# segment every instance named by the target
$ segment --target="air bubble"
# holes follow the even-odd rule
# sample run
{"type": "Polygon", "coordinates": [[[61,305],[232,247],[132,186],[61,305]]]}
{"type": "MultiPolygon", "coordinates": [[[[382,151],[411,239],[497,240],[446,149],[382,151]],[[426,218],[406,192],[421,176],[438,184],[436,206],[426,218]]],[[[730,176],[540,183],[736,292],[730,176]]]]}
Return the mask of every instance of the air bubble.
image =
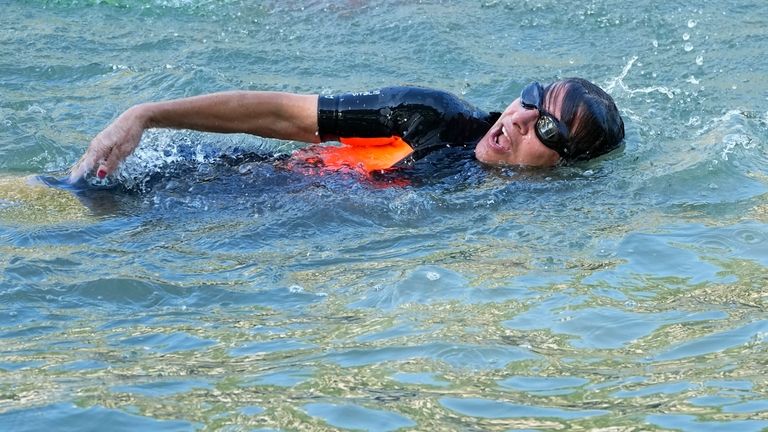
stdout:
{"type": "Polygon", "coordinates": [[[690,39],[690,34],[686,32],[687,33],[683,33],[682,38],[685,42],[686,41],[690,39]]]}
{"type": "Polygon", "coordinates": [[[700,56],[697,56],[695,61],[697,65],[701,66],[702,65],[703,65],[704,60],[702,55],[698,55],[700,56]]]}
{"type": "Polygon", "coordinates": [[[655,38],[652,42],[653,47],[658,48],[659,44],[657,39],[656,41],[655,38]]]}
{"type": "Polygon", "coordinates": [[[688,28],[693,28],[697,25],[697,21],[690,19],[687,24],[688,28]]]}
{"type": "Polygon", "coordinates": [[[440,279],[440,275],[436,272],[430,271],[426,273],[426,278],[431,281],[435,281],[439,279],[440,279]]]}
{"type": "Polygon", "coordinates": [[[684,44],[684,50],[687,52],[689,52],[693,50],[693,45],[691,43],[688,43],[684,44]]]}

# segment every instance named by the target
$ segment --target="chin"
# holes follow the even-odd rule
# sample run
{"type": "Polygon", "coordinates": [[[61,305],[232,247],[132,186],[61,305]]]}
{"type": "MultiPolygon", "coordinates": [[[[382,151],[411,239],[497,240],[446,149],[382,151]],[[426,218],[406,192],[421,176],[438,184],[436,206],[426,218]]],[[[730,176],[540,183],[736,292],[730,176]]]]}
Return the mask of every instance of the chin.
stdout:
{"type": "Polygon", "coordinates": [[[500,165],[507,165],[508,163],[503,156],[496,153],[486,145],[485,141],[481,141],[476,147],[474,153],[476,159],[481,162],[485,164],[497,166],[500,165]]]}
{"type": "Polygon", "coordinates": [[[483,142],[479,142],[474,151],[475,158],[479,161],[485,163],[490,163],[489,160],[489,151],[485,146],[483,142]]]}

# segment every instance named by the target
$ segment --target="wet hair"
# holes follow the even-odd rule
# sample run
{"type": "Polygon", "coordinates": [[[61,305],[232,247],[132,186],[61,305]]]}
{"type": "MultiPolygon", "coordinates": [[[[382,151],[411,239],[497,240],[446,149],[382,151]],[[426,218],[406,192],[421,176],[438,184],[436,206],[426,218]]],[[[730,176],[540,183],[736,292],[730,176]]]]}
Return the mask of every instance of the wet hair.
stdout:
{"type": "Polygon", "coordinates": [[[596,85],[582,78],[568,78],[548,85],[545,89],[545,98],[547,105],[552,106],[552,100],[556,95],[563,94],[559,120],[569,128],[568,156],[564,158],[566,162],[591,159],[607,153],[618,147],[624,138],[624,123],[612,98],[606,92],[596,85]]]}

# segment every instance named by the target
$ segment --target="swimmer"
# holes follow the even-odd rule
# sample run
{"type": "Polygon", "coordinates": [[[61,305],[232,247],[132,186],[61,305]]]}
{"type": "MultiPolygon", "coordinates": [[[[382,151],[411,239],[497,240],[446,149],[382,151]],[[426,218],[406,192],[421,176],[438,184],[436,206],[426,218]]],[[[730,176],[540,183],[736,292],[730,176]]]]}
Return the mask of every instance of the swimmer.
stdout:
{"type": "Polygon", "coordinates": [[[330,169],[350,168],[370,172],[408,165],[432,152],[448,147],[460,147],[473,150],[476,160],[488,165],[547,167],[595,158],[611,151],[619,146],[624,137],[624,123],[612,98],[595,84],[580,78],[569,78],[544,86],[535,81],[524,87],[520,95],[502,112],[485,112],[447,92],[418,87],[390,87],[370,92],[341,94],[330,96],[308,95],[277,92],[239,91],[217,93],[181,99],[135,105],[124,112],[93,139],[84,155],[72,168],[69,179],[72,183],[94,172],[100,180],[110,175],[137,147],[144,131],[149,128],[189,129],[206,132],[229,133],[247,133],[263,137],[304,142],[312,145],[296,152],[288,160],[295,164],[306,163],[330,169]],[[342,146],[323,146],[318,143],[337,140],[342,146]]]}

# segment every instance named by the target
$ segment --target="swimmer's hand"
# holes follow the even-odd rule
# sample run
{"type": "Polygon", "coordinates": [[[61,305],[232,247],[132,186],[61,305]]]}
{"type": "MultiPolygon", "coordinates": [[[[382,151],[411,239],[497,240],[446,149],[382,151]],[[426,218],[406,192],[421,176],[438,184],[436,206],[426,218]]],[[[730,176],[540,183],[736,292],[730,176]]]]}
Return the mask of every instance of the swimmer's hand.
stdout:
{"type": "Polygon", "coordinates": [[[147,126],[147,117],[144,113],[141,104],[127,110],[102,131],[94,137],[85,153],[81,158],[71,169],[69,178],[70,184],[75,182],[89,173],[95,172],[99,179],[103,179],[115,171],[119,165],[123,161],[136,149],[147,126]]]}

